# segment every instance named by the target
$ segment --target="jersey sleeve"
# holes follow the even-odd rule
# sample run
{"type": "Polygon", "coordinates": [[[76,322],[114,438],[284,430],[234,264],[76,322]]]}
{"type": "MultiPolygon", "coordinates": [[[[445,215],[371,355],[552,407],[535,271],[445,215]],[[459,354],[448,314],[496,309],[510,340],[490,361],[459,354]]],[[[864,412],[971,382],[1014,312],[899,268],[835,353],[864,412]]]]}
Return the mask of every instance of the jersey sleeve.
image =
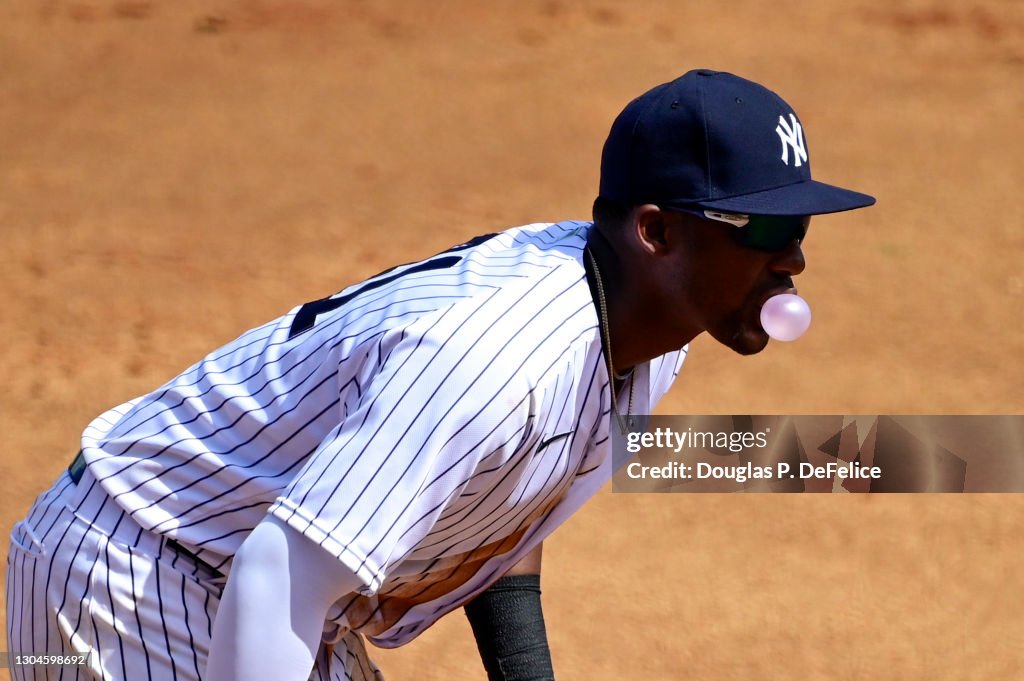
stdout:
{"type": "Polygon", "coordinates": [[[383,335],[360,377],[359,397],[272,506],[270,512],[338,558],[364,582],[363,595],[372,595],[380,588],[392,568],[424,538],[447,507],[483,467],[494,471],[515,455],[528,430],[531,408],[531,390],[521,368],[527,349],[518,333],[515,310],[494,306],[507,311],[497,318],[477,309],[468,316],[453,311],[383,335]]]}

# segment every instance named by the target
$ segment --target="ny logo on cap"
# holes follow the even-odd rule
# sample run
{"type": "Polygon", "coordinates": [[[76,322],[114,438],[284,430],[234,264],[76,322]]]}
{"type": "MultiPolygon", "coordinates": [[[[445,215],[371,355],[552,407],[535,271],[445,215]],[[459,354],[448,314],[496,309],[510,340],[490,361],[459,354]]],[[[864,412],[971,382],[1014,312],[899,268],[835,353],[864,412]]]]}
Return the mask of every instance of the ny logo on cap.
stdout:
{"type": "Polygon", "coordinates": [[[808,160],[802,129],[794,114],[790,113],[790,124],[780,115],[776,131],[782,143],[781,160],[789,166],[789,150],[792,146],[795,167],[799,167],[808,160]]]}

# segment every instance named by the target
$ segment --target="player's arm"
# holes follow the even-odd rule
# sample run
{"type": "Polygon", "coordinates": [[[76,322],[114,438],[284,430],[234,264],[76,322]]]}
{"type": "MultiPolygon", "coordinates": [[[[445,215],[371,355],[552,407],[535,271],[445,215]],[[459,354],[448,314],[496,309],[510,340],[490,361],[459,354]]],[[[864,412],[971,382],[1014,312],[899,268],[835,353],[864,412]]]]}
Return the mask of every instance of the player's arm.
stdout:
{"type": "Polygon", "coordinates": [[[543,542],[541,542],[517,563],[506,572],[505,576],[522,575],[534,575],[538,576],[541,574],[543,542]]]}
{"type": "Polygon", "coordinates": [[[540,544],[490,587],[465,606],[465,611],[471,625],[489,681],[552,681],[554,676],[541,605],[540,579],[542,548],[540,544]]]}
{"type": "Polygon", "coordinates": [[[362,586],[362,582],[336,558],[277,518],[268,515],[253,531],[234,556],[230,575],[216,616],[205,678],[221,681],[305,681],[309,678],[320,643],[327,610],[336,600],[362,586]]]}

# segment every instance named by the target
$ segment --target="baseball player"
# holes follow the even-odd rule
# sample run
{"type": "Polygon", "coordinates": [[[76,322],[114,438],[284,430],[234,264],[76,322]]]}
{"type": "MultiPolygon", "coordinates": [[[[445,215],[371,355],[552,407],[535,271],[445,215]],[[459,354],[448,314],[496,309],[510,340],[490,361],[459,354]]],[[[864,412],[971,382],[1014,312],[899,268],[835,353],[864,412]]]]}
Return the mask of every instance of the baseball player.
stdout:
{"type": "Polygon", "coordinates": [[[62,654],[82,665],[14,664],[14,679],[78,678],[259,680],[382,679],[366,652],[365,639],[385,648],[404,645],[454,609],[466,607],[489,679],[553,679],[539,599],[541,542],[611,478],[613,433],[631,429],[635,415],[650,413],[680,371],[689,341],[704,332],[741,354],[758,353],[769,341],[757,318],[762,303],[774,294],[790,290],[805,264],[801,248],[810,216],[872,205],[872,197],[812,180],[803,128],[791,107],[766,88],[728,73],[701,70],[654,88],[629,104],[614,122],[604,148],[594,221],[533,224],[475,238],[439,254],[386,271],[247,332],[157,389],[99,415],[84,431],[77,457],[12,532],[7,574],[8,650],[29,660],[34,653],[62,654]]]}

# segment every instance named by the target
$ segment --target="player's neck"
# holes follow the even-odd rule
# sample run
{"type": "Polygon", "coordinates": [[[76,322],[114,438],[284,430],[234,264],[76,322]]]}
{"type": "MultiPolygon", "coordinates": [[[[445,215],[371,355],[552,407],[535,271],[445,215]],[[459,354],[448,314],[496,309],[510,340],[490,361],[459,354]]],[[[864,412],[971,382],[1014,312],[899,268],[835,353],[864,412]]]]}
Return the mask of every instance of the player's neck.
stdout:
{"type": "MultiPolygon", "coordinates": [[[[663,321],[669,316],[654,303],[649,291],[644,290],[642,273],[636,270],[641,266],[631,262],[595,227],[588,242],[588,248],[596,261],[606,302],[608,330],[611,338],[612,363],[616,371],[621,373],[636,365],[680,348],[691,340],[699,331],[688,334],[683,339],[663,326],[663,321]]],[[[595,294],[595,307],[600,318],[600,304],[595,294]]],[[[591,281],[591,289],[595,290],[595,282],[591,281]]]]}

